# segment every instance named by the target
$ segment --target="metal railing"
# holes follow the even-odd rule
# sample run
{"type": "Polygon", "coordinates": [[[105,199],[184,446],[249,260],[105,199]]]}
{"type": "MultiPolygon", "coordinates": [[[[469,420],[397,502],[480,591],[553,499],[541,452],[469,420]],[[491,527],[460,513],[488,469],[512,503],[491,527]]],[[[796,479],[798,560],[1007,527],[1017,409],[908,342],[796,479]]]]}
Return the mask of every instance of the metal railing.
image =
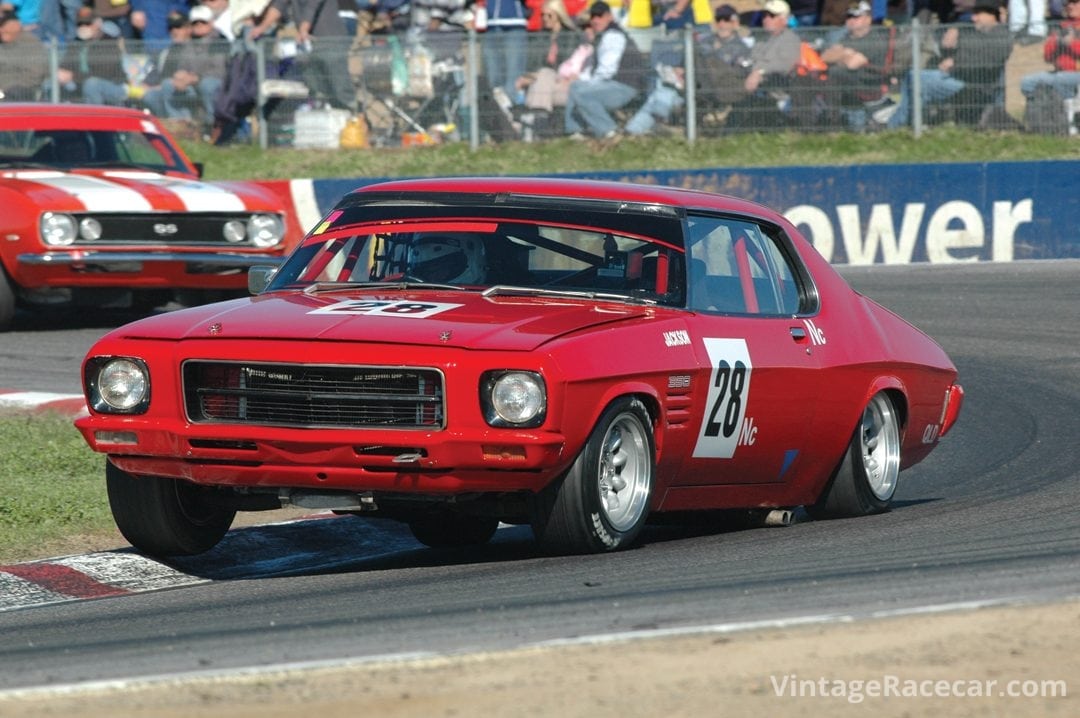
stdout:
{"type": "MultiPolygon", "coordinates": [[[[369,145],[376,147],[466,141],[473,149],[486,142],[535,141],[565,136],[565,106],[524,103],[529,94],[510,85],[492,89],[482,63],[501,36],[463,31],[421,34],[369,35],[362,41],[352,38],[317,38],[311,52],[305,52],[287,37],[265,38],[255,43],[221,41],[207,50],[221,55],[225,68],[217,92],[251,96],[230,131],[234,139],[270,146],[333,146],[345,119],[361,112],[367,120],[369,145]],[[245,54],[256,75],[245,83],[237,67],[245,54]]],[[[669,115],[652,117],[652,132],[681,135],[688,140],[745,132],[861,132],[908,126],[918,138],[928,124],[946,122],[987,127],[1007,122],[1005,62],[989,52],[981,58],[979,47],[992,48],[992,42],[970,43],[961,56],[967,66],[952,73],[972,78],[960,92],[944,86],[938,67],[944,35],[952,27],[969,33],[972,26],[921,25],[915,20],[910,24],[870,29],[888,58],[870,74],[810,69],[772,76],[754,94],[743,91],[739,70],[716,78],[702,62],[701,43],[709,38],[710,28],[691,28],[674,35],[638,36],[646,85],[631,102],[613,113],[619,128],[624,129],[653,92],[665,87],[673,99],[669,115]],[[660,71],[660,65],[682,68],[679,82],[660,71]]],[[[30,99],[58,102],[81,102],[104,98],[106,102],[148,108],[201,135],[217,134],[210,101],[199,93],[214,92],[214,84],[171,92],[166,112],[161,113],[160,88],[172,81],[153,66],[168,65],[168,58],[129,40],[116,48],[114,68],[97,63],[93,73],[77,72],[77,81],[63,84],[57,76],[74,57],[71,47],[47,46],[47,75],[30,99]]],[[[522,33],[501,49],[520,52],[522,65],[530,74],[539,70],[550,44],[547,33],[522,33]]],[[[837,41],[844,28],[798,28],[802,43],[821,52],[837,41]]],[[[27,85],[26,79],[4,71],[6,86],[27,85]]]]}

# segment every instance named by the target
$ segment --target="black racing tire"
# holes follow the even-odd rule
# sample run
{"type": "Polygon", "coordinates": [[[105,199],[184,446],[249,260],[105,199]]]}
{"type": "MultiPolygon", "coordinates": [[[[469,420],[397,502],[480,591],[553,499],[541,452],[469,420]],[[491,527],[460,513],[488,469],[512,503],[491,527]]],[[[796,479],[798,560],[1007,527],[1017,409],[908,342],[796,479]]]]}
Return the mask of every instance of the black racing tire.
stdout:
{"type": "Polygon", "coordinates": [[[563,476],[535,496],[532,502],[531,521],[534,534],[542,550],[549,553],[564,554],[599,553],[625,548],[637,538],[649,515],[655,480],[655,444],[649,412],[639,399],[624,397],[612,403],[601,416],[576,460],[563,476]]]}
{"type": "Polygon", "coordinates": [[[11,330],[14,321],[16,298],[13,284],[6,274],[2,267],[0,267],[0,332],[11,330]]]}
{"type": "Polygon", "coordinates": [[[484,545],[491,539],[498,527],[500,521],[496,518],[463,515],[449,512],[437,512],[415,517],[409,520],[408,524],[415,538],[426,546],[434,548],[453,548],[484,545]]]}
{"type": "Polygon", "coordinates": [[[880,392],[874,396],[864,410],[850,443],[838,468],[815,504],[806,507],[807,513],[814,519],[850,518],[888,511],[897,487],[900,461],[900,420],[895,405],[886,392],[880,392]]]}
{"type": "Polygon", "coordinates": [[[224,508],[213,501],[214,491],[182,480],[150,476],[132,476],[107,461],[106,468],[107,493],[114,520],[122,535],[138,550],[148,555],[161,557],[195,555],[209,550],[219,543],[232,524],[236,511],[224,508]]]}

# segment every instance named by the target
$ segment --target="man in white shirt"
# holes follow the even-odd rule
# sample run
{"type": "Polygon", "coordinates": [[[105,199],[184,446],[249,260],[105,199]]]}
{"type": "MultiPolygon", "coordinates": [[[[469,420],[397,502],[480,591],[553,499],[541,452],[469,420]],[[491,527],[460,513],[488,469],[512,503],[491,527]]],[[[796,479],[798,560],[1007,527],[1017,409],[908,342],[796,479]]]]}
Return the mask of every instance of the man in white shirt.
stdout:
{"type": "Polygon", "coordinates": [[[595,35],[593,53],[579,76],[570,83],[565,118],[565,129],[570,136],[580,139],[585,138],[586,127],[595,138],[612,139],[618,134],[617,124],[610,113],[629,104],[639,93],[645,67],[640,53],[634,43],[614,20],[611,8],[605,0],[597,0],[589,8],[589,24],[595,35]]]}

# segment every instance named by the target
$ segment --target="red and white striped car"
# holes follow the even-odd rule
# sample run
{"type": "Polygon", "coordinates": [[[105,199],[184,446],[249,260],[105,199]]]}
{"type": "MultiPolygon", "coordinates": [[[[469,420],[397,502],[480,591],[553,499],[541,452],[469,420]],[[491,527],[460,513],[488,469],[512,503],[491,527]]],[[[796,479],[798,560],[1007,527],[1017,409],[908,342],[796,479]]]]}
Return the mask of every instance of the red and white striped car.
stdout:
{"type": "Polygon", "coordinates": [[[288,228],[296,223],[287,221],[280,198],[255,183],[233,182],[209,183],[200,180],[200,168],[193,164],[154,116],[133,109],[65,104],[4,104],[0,104],[0,285],[0,332],[11,327],[16,306],[30,307],[68,302],[117,306],[133,303],[153,306],[176,290],[190,290],[196,299],[247,288],[246,268],[278,260],[286,250],[288,228]]]}

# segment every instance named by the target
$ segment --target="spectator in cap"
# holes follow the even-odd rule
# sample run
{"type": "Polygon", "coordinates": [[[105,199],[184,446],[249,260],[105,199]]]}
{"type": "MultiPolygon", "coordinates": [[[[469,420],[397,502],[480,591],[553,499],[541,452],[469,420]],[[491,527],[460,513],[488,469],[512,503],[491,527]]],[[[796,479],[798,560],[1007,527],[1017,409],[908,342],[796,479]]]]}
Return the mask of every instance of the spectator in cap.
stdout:
{"type": "Polygon", "coordinates": [[[783,122],[777,111],[778,105],[773,93],[785,93],[801,57],[801,41],[796,33],[789,27],[790,7],[785,0],[766,0],[762,12],[762,25],[765,31],[765,37],[757,41],[752,48],[749,72],[743,82],[744,95],[734,104],[726,122],[727,129],[753,130],[776,126],[783,122]]]}
{"type": "Polygon", "coordinates": [[[160,57],[160,83],[145,94],[143,101],[146,107],[159,117],[194,120],[198,114],[204,130],[208,131],[214,116],[214,99],[224,80],[229,47],[228,40],[219,33],[212,23],[214,16],[210,8],[202,4],[192,8],[188,16],[177,13],[168,15],[172,44],[160,57]]]}
{"type": "Polygon", "coordinates": [[[623,29],[615,22],[610,5],[603,0],[598,0],[589,7],[589,27],[594,34],[593,51],[579,76],[570,83],[565,114],[565,130],[571,137],[584,138],[586,130],[596,138],[614,140],[618,134],[617,124],[611,113],[625,106],[638,96],[644,81],[645,64],[639,50],[623,29]]]}
{"type": "Polygon", "coordinates": [[[830,99],[838,108],[851,128],[857,130],[865,129],[870,110],[880,109],[875,103],[880,103],[888,92],[896,48],[895,33],[892,29],[873,25],[871,3],[867,0],[852,0],[846,12],[845,28],[821,54],[822,60],[828,65],[827,80],[830,99]]]}
{"type": "MultiPolygon", "coordinates": [[[[920,71],[921,99],[924,111],[928,105],[949,102],[957,109],[957,121],[969,124],[976,124],[985,106],[1003,102],[1005,64],[1012,51],[1012,39],[1007,26],[1000,22],[1002,7],[984,0],[979,0],[972,11],[970,25],[949,27],[942,36],[939,44],[941,51],[936,67],[920,71]]],[[[910,73],[901,86],[901,100],[888,124],[890,128],[902,127],[910,122],[912,109],[911,87],[912,79],[910,73]]]]}
{"type": "MultiPolygon", "coordinates": [[[[190,7],[187,0],[130,0],[131,6],[130,20],[138,35],[143,41],[146,49],[155,53],[171,43],[167,19],[170,12],[176,12],[187,13],[190,7]]],[[[97,3],[111,3],[113,0],[93,0],[97,3]]]]}

